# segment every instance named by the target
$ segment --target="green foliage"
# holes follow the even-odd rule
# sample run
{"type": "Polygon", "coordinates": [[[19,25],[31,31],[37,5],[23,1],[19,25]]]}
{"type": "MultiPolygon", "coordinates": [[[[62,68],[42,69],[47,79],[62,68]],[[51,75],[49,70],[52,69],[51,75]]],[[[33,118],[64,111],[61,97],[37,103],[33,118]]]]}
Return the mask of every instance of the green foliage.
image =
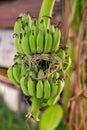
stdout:
{"type": "Polygon", "coordinates": [[[40,130],[54,130],[60,122],[62,118],[63,114],[63,111],[61,107],[62,106],[54,105],[46,109],[41,118],[40,125],[40,130]]]}
{"type": "Polygon", "coordinates": [[[27,130],[27,128],[25,124],[25,121],[24,116],[26,116],[22,113],[17,113],[17,114],[8,109],[8,108],[4,102],[3,98],[0,96],[0,130],[27,130]]]}
{"type": "Polygon", "coordinates": [[[79,28],[78,28],[80,25],[81,18],[82,16],[82,11],[81,13],[82,9],[82,6],[81,1],[83,0],[72,0],[72,26],[71,26],[73,30],[78,31],[79,28]]]}
{"type": "Polygon", "coordinates": [[[71,27],[74,31],[78,32],[79,30],[80,23],[82,18],[82,13],[83,15],[84,8],[87,4],[87,0],[72,0],[72,23],[71,27]]]}
{"type": "Polygon", "coordinates": [[[68,130],[68,127],[64,124],[61,122],[56,128],[55,130],[68,130]]]}
{"type": "Polygon", "coordinates": [[[69,39],[67,43],[68,45],[68,50],[67,51],[69,52],[67,52],[71,59],[71,65],[68,69],[66,73],[67,75],[66,74],[65,84],[63,98],[63,107],[64,111],[66,111],[69,98],[70,94],[69,96],[70,92],[70,78],[74,67],[75,61],[74,49],[73,42],[70,40],[69,39]]]}

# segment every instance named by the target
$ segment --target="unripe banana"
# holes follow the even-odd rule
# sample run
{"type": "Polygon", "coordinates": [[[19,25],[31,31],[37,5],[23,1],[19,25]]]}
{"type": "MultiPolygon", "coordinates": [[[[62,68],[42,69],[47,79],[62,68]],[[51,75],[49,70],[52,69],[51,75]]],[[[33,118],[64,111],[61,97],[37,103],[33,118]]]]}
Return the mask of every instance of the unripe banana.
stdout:
{"type": "Polygon", "coordinates": [[[17,38],[19,37],[15,38],[14,43],[15,49],[16,47],[17,52],[22,53],[22,51],[21,51],[18,41],[19,43],[19,38],[17,38]]]}
{"type": "Polygon", "coordinates": [[[31,31],[32,29],[34,33],[34,37],[37,38],[37,35],[39,31],[38,29],[36,20],[34,20],[32,26],[31,27],[31,31]]]}
{"type": "MultiPolygon", "coordinates": [[[[44,93],[43,90],[43,84],[42,80],[38,80],[36,87],[36,97],[38,98],[42,98],[44,93]]],[[[40,78],[44,76],[44,74],[43,70],[40,70],[38,74],[38,78],[40,78]]]]}
{"type": "Polygon", "coordinates": [[[26,34],[28,38],[28,40],[31,32],[31,30],[29,26],[25,26],[25,28],[24,29],[26,34]]]}
{"type": "Polygon", "coordinates": [[[7,72],[8,77],[10,80],[14,85],[18,85],[17,81],[14,79],[13,72],[13,68],[11,67],[10,66],[7,72]]]}
{"type": "Polygon", "coordinates": [[[57,93],[58,87],[55,83],[51,82],[50,87],[51,85],[51,97],[55,97],[57,93]]]}
{"type": "Polygon", "coordinates": [[[22,64],[20,55],[15,55],[14,60],[13,58],[14,62],[15,63],[21,64],[21,62],[22,64]]]}
{"type": "Polygon", "coordinates": [[[23,26],[24,25],[25,25],[29,22],[28,13],[24,13],[22,17],[23,26]]]}
{"type": "Polygon", "coordinates": [[[30,28],[31,26],[31,18],[29,14],[28,13],[24,13],[22,17],[22,21],[24,26],[27,24],[28,24],[30,28]]]}
{"type": "Polygon", "coordinates": [[[71,60],[70,56],[66,56],[65,59],[63,66],[63,70],[65,70],[65,71],[69,68],[71,64],[71,60]]]}
{"type": "Polygon", "coordinates": [[[30,15],[28,13],[29,20],[28,24],[31,29],[32,20],[30,15]]]}
{"type": "Polygon", "coordinates": [[[63,49],[59,48],[56,54],[57,54],[57,55],[61,60],[65,60],[65,53],[63,49]]]}
{"type": "Polygon", "coordinates": [[[30,46],[29,45],[29,41],[27,36],[26,33],[25,33],[22,38],[22,39],[21,43],[23,52],[27,55],[27,54],[31,54],[30,46]]]}
{"type": "Polygon", "coordinates": [[[53,79],[53,73],[48,79],[49,83],[51,83],[53,79]]]}
{"type": "Polygon", "coordinates": [[[15,55],[14,60],[13,58],[14,62],[15,63],[21,64],[22,62],[22,56],[20,55],[15,55]]]}
{"type": "Polygon", "coordinates": [[[57,29],[59,28],[56,28],[53,34],[53,38],[52,47],[52,52],[56,52],[58,50],[60,41],[61,35],[60,30],[57,29]]]}
{"type": "Polygon", "coordinates": [[[15,64],[12,66],[13,70],[13,74],[14,78],[20,86],[21,73],[21,65],[16,63],[17,64],[15,64]]]}
{"type": "Polygon", "coordinates": [[[44,34],[46,31],[46,25],[43,19],[38,23],[37,27],[38,25],[38,30],[42,31],[44,34]]]}
{"type": "Polygon", "coordinates": [[[43,51],[44,38],[43,32],[41,31],[40,30],[37,36],[37,53],[42,53],[43,51]]]}
{"type": "Polygon", "coordinates": [[[58,88],[57,93],[57,95],[60,95],[64,87],[64,80],[62,79],[58,79],[57,84],[58,88]]]}
{"type": "Polygon", "coordinates": [[[35,83],[34,79],[33,81],[31,77],[35,77],[35,73],[32,71],[31,73],[30,71],[30,76],[31,76],[28,80],[28,91],[30,96],[35,96],[35,91],[36,89],[35,86],[36,88],[35,83]]]}
{"type": "MultiPolygon", "coordinates": [[[[52,37],[53,37],[54,32],[55,30],[54,25],[50,25],[49,30],[52,35],[52,37]]],[[[52,39],[53,39],[53,38],[52,38],[52,39]]]]}
{"type": "Polygon", "coordinates": [[[22,34],[20,34],[20,36],[15,39],[14,44],[16,49],[18,53],[24,54],[23,50],[22,49],[21,41],[22,37],[22,34]]]}
{"type": "Polygon", "coordinates": [[[34,24],[35,26],[36,24],[36,20],[34,19],[32,19],[31,27],[31,31],[34,24]]]}
{"type": "Polygon", "coordinates": [[[58,79],[60,75],[58,72],[56,72],[53,74],[53,78],[58,79]]]}
{"type": "Polygon", "coordinates": [[[28,81],[29,80],[25,77],[22,77],[20,81],[21,87],[21,88],[23,92],[26,96],[29,96],[27,83],[28,81]]]}
{"type": "Polygon", "coordinates": [[[51,93],[51,88],[48,80],[46,80],[48,79],[44,80],[44,99],[48,99],[50,97],[51,93]]]}
{"type": "Polygon", "coordinates": [[[21,34],[21,40],[22,38],[22,37],[25,33],[25,28],[23,26],[19,35],[20,36],[21,34]]]}
{"type": "Polygon", "coordinates": [[[48,106],[49,104],[49,106],[54,104],[57,103],[60,97],[60,95],[64,87],[64,80],[62,79],[63,80],[58,79],[57,86],[56,84],[57,90],[56,94],[53,98],[52,96],[48,99],[47,104],[48,106]]]}
{"type": "Polygon", "coordinates": [[[19,35],[21,31],[22,27],[22,21],[20,17],[16,20],[16,22],[14,26],[14,34],[15,34],[19,35]]]}
{"type": "Polygon", "coordinates": [[[36,43],[36,38],[35,40],[34,32],[31,32],[29,39],[30,47],[32,53],[35,54],[37,50],[36,43]]]}
{"type": "Polygon", "coordinates": [[[42,98],[43,96],[43,84],[42,80],[40,80],[37,82],[36,89],[36,97],[38,98],[42,98]]]}
{"type": "Polygon", "coordinates": [[[54,104],[56,103],[54,103],[56,98],[57,97],[50,97],[47,101],[47,105],[50,106],[54,104]]]}
{"type": "Polygon", "coordinates": [[[52,36],[49,31],[48,29],[45,35],[45,41],[44,45],[45,43],[44,48],[44,53],[48,53],[51,52],[52,44],[52,36]]]}
{"type": "Polygon", "coordinates": [[[25,62],[23,65],[22,63],[21,70],[21,77],[25,76],[28,70],[28,66],[25,62]]]}

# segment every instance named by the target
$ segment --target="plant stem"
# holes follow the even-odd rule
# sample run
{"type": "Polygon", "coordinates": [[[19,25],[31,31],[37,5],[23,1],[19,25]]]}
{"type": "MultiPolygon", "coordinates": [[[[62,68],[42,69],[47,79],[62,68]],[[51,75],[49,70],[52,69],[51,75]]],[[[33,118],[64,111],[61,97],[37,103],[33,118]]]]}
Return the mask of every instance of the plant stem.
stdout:
{"type": "Polygon", "coordinates": [[[80,77],[81,79],[80,75],[81,77],[80,72],[80,58],[82,47],[82,42],[84,34],[85,27],[87,19],[87,7],[85,7],[82,19],[80,26],[79,32],[77,40],[76,54],[76,60],[75,58],[76,62],[75,60],[77,68],[76,70],[77,80],[77,86],[78,88],[81,87],[80,83],[81,85],[81,81],[80,77]]]}
{"type": "Polygon", "coordinates": [[[73,44],[69,39],[68,44],[68,55],[70,56],[71,60],[71,67],[67,70],[66,74],[67,73],[66,77],[64,90],[63,99],[63,106],[65,116],[64,114],[65,117],[66,113],[66,112],[69,99],[70,95],[70,78],[74,67],[75,59],[74,52],[74,48],[73,44]]]}
{"type": "Polygon", "coordinates": [[[40,11],[39,17],[39,21],[41,21],[43,19],[45,22],[47,28],[49,28],[50,22],[51,16],[52,18],[52,13],[55,1],[56,0],[48,0],[50,1],[46,0],[43,0],[43,1],[40,11]]]}
{"type": "Polygon", "coordinates": [[[73,21],[76,13],[77,3],[78,5],[78,0],[73,0],[72,3],[72,21],[73,21]]]}
{"type": "Polygon", "coordinates": [[[33,118],[37,121],[39,121],[38,115],[39,117],[39,111],[41,102],[40,99],[35,98],[37,97],[32,97],[32,103],[30,111],[33,118]]]}

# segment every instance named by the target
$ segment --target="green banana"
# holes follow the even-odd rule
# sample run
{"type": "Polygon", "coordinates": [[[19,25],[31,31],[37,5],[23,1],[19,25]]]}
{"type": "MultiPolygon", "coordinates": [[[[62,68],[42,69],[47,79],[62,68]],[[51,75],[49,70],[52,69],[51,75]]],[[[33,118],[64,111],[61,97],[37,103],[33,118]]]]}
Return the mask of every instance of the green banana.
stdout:
{"type": "Polygon", "coordinates": [[[15,63],[22,64],[22,58],[24,58],[20,55],[15,55],[14,60],[13,58],[14,62],[15,63]]]}
{"type": "Polygon", "coordinates": [[[22,37],[20,33],[20,36],[15,39],[14,44],[16,49],[18,53],[24,54],[23,50],[22,49],[21,41],[21,37],[22,37]]]}
{"type": "Polygon", "coordinates": [[[30,71],[30,76],[31,76],[28,80],[28,91],[30,96],[35,96],[35,92],[36,88],[34,87],[36,87],[34,79],[33,81],[31,77],[35,77],[35,73],[32,71],[31,73],[30,71]]]}
{"type": "Polygon", "coordinates": [[[30,96],[35,96],[35,85],[34,81],[30,78],[29,77],[28,84],[28,91],[30,96]]]}
{"type": "Polygon", "coordinates": [[[49,31],[48,29],[47,32],[45,34],[45,41],[44,45],[45,43],[44,48],[44,53],[48,53],[51,52],[52,44],[52,36],[49,31]]]}
{"type": "Polygon", "coordinates": [[[58,99],[59,100],[61,92],[63,91],[64,85],[64,80],[62,79],[58,79],[57,84],[58,88],[56,96],[54,102],[54,104],[57,103],[58,99]]]}
{"type": "Polygon", "coordinates": [[[16,47],[17,52],[22,53],[21,49],[20,51],[20,46],[17,44],[19,44],[18,41],[19,43],[19,38],[17,38],[19,37],[15,38],[14,43],[15,49],[16,47]]]}
{"type": "Polygon", "coordinates": [[[25,76],[28,70],[28,65],[25,63],[24,62],[21,66],[21,77],[25,76]]]}
{"type": "Polygon", "coordinates": [[[65,59],[63,66],[63,70],[65,70],[65,71],[69,68],[71,64],[71,60],[70,56],[66,56],[65,59]]]}
{"type": "Polygon", "coordinates": [[[44,36],[42,31],[39,31],[38,35],[37,36],[37,53],[42,53],[43,51],[44,40],[44,36]]]}
{"type": "Polygon", "coordinates": [[[7,72],[8,77],[10,80],[14,85],[18,85],[17,81],[14,79],[13,72],[13,68],[11,67],[10,66],[7,72]]]}
{"type": "Polygon", "coordinates": [[[16,63],[12,66],[13,70],[13,75],[15,80],[17,81],[18,85],[20,85],[21,73],[21,65],[16,63]]]}
{"type": "Polygon", "coordinates": [[[52,36],[53,36],[52,40],[53,38],[52,47],[52,52],[56,52],[58,50],[60,41],[61,35],[60,30],[57,28],[56,28],[52,36]]]}
{"type": "Polygon", "coordinates": [[[21,31],[22,27],[22,21],[20,17],[17,18],[19,19],[17,19],[15,24],[14,27],[14,34],[15,34],[19,35],[21,31]]]}
{"type": "Polygon", "coordinates": [[[58,87],[55,83],[51,82],[50,87],[51,85],[51,97],[55,97],[56,96],[58,87]]]}
{"type": "Polygon", "coordinates": [[[31,30],[33,30],[35,39],[37,38],[37,35],[39,30],[38,29],[36,20],[34,20],[31,27],[31,30]]]}
{"type": "Polygon", "coordinates": [[[38,98],[42,98],[43,96],[43,84],[42,80],[40,80],[37,82],[36,89],[36,97],[38,98]]]}
{"type": "Polygon", "coordinates": [[[48,99],[47,104],[47,105],[51,106],[50,105],[56,104],[59,99],[61,93],[64,87],[64,80],[62,79],[63,80],[58,79],[58,81],[56,85],[57,89],[56,95],[53,97],[52,96],[48,99]]]}
{"type": "Polygon", "coordinates": [[[54,104],[55,98],[56,97],[52,97],[47,100],[47,105],[50,106],[54,104]]]}
{"type": "Polygon", "coordinates": [[[42,19],[39,23],[38,21],[38,25],[36,26],[38,26],[38,30],[42,31],[44,34],[46,31],[46,26],[44,20],[42,19]]]}
{"type": "Polygon", "coordinates": [[[27,84],[28,80],[26,77],[22,77],[20,81],[21,87],[21,88],[23,92],[26,96],[29,96],[28,88],[27,84]]]}
{"type": "Polygon", "coordinates": [[[28,13],[24,13],[22,17],[22,20],[24,27],[27,23],[29,26],[30,28],[31,26],[31,21],[32,23],[30,15],[28,13]]]}
{"type": "Polygon", "coordinates": [[[28,15],[28,13],[24,13],[22,17],[22,21],[24,25],[28,24],[29,20],[28,15]]]}
{"type": "MultiPolygon", "coordinates": [[[[21,40],[22,38],[22,37],[25,33],[25,27],[22,27],[21,31],[19,35],[20,36],[21,34],[21,40]]],[[[20,37],[19,36],[19,38],[20,38],[20,37]]]]}
{"type": "Polygon", "coordinates": [[[60,75],[58,72],[55,72],[53,75],[54,80],[55,79],[58,79],[60,75]]]}
{"type": "Polygon", "coordinates": [[[36,43],[36,38],[35,40],[34,32],[31,32],[29,39],[30,47],[32,53],[35,54],[37,50],[36,43]]]}
{"type": "Polygon", "coordinates": [[[51,88],[48,80],[46,80],[48,79],[44,80],[44,99],[48,99],[50,97],[51,93],[51,88]]]}
{"type": "Polygon", "coordinates": [[[59,58],[64,61],[65,59],[65,53],[63,49],[59,48],[57,52],[56,53],[58,57],[59,58]]]}
{"type": "MultiPolygon", "coordinates": [[[[38,98],[42,98],[44,93],[43,90],[43,84],[42,80],[38,80],[36,87],[36,97],[38,98]]],[[[43,70],[40,70],[38,74],[38,78],[40,78],[44,76],[44,74],[43,70]]]]}
{"type": "Polygon", "coordinates": [[[22,38],[21,43],[23,52],[27,55],[27,54],[31,54],[30,46],[29,45],[29,41],[27,36],[26,33],[22,36],[22,38]]]}
{"type": "Polygon", "coordinates": [[[24,29],[26,34],[28,38],[28,40],[31,32],[31,30],[29,26],[25,26],[25,28],[24,29]]]}
{"type": "Polygon", "coordinates": [[[52,35],[52,38],[55,30],[54,25],[50,25],[49,30],[52,35]]]}
{"type": "Polygon", "coordinates": [[[49,83],[51,83],[53,79],[53,77],[54,73],[53,75],[52,73],[51,77],[50,75],[48,79],[49,83]]]}
{"type": "Polygon", "coordinates": [[[57,84],[58,88],[57,93],[57,95],[60,95],[64,87],[64,80],[62,79],[58,79],[57,84]]]}

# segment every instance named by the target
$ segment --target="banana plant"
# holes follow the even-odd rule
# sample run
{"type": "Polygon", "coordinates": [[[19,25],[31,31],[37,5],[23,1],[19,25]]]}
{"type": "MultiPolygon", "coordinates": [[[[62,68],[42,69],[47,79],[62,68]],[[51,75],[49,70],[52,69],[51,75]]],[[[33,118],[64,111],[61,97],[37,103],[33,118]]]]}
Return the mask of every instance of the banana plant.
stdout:
{"type": "Polygon", "coordinates": [[[70,54],[65,52],[65,50],[60,46],[61,32],[59,28],[55,28],[51,23],[52,14],[54,5],[55,4],[55,0],[49,0],[49,3],[47,0],[43,0],[39,15],[39,17],[37,21],[31,17],[29,13],[24,13],[23,16],[17,18],[16,22],[14,26],[14,30],[15,40],[14,45],[17,51],[17,55],[14,58],[14,63],[8,70],[8,75],[9,79],[13,82],[14,85],[20,86],[22,91],[25,96],[27,96],[31,103],[29,111],[26,115],[27,120],[28,119],[32,118],[37,121],[40,121],[39,129],[41,130],[45,129],[46,130],[54,130],[60,123],[62,119],[63,115],[63,110],[61,106],[56,103],[60,100],[60,96],[64,88],[65,81],[63,75],[66,73],[71,73],[71,70],[67,71],[71,65],[71,61],[70,54]],[[41,117],[40,116],[40,109],[43,109],[42,108],[46,109],[43,113],[41,117]]]}

